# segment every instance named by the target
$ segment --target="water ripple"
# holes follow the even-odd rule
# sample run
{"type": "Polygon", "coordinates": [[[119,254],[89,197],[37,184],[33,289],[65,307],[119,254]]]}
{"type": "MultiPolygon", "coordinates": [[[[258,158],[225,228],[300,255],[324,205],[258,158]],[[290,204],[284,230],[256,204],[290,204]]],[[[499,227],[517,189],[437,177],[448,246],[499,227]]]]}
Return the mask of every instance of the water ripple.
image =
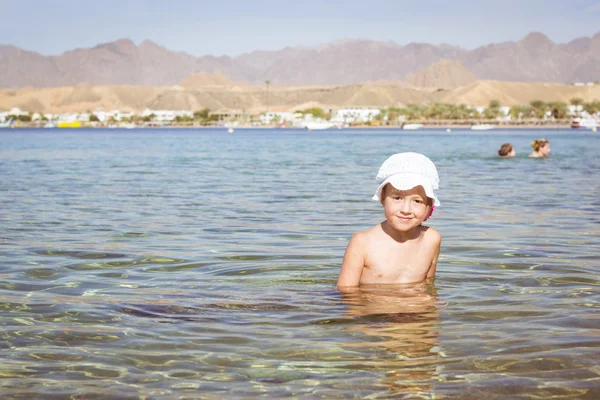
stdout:
{"type": "Polygon", "coordinates": [[[0,248],[0,369],[2,398],[288,398],[570,398],[593,399],[600,397],[599,386],[600,233],[599,182],[592,173],[599,169],[599,135],[545,130],[501,131],[488,135],[465,132],[342,131],[323,134],[292,130],[237,130],[234,136],[219,130],[172,130],[51,132],[19,129],[0,132],[0,173],[3,178],[0,248]],[[430,284],[362,287],[353,293],[338,293],[334,286],[347,242],[353,233],[382,221],[381,207],[371,200],[376,170],[390,153],[399,151],[422,151],[435,161],[441,177],[440,206],[429,222],[444,235],[436,281],[430,284]],[[547,161],[526,158],[531,138],[549,137],[554,151],[547,161]],[[503,142],[513,142],[520,156],[499,161],[493,154],[503,142]]]}

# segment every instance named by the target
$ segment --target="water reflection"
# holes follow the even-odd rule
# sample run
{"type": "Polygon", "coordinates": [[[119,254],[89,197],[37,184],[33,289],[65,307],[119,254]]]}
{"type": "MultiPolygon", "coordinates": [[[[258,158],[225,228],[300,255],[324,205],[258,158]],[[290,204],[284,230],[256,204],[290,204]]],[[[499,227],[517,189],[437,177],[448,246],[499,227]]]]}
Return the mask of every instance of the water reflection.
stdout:
{"type": "Polygon", "coordinates": [[[362,342],[348,343],[344,346],[368,348],[377,353],[382,350],[389,354],[378,354],[366,363],[372,368],[387,372],[381,382],[394,392],[427,394],[432,391],[432,385],[436,380],[441,354],[438,340],[440,333],[439,308],[441,304],[438,298],[436,289],[430,282],[415,284],[393,285],[365,285],[358,287],[345,289],[341,297],[346,306],[346,312],[354,318],[356,323],[349,326],[346,330],[354,336],[358,333],[364,337],[362,342]]]}

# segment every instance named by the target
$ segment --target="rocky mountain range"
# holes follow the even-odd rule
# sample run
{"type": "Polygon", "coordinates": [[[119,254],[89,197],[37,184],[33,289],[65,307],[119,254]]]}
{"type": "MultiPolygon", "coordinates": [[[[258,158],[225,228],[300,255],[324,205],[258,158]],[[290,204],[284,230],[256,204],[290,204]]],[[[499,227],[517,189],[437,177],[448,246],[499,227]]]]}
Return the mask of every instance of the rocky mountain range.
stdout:
{"type": "Polygon", "coordinates": [[[565,44],[557,44],[541,33],[531,33],[519,41],[490,44],[471,50],[449,45],[435,45],[423,43],[412,43],[402,46],[395,43],[366,40],[344,40],[313,47],[302,46],[285,48],[277,51],[256,51],[235,57],[195,56],[182,52],[175,52],[150,41],[145,41],[138,45],[127,39],[69,51],[57,56],[47,56],[8,45],[0,45],[0,88],[49,87],[84,85],[102,85],[174,86],[195,73],[213,74],[218,72],[233,81],[261,85],[267,80],[276,85],[313,85],[328,86],[356,84],[371,81],[408,79],[413,85],[434,84],[449,88],[475,79],[523,82],[549,82],[566,83],[600,80],[600,31],[591,37],[582,37],[565,44]],[[448,76],[449,82],[414,75],[422,72],[423,76],[448,76]],[[438,72],[424,72],[431,67],[438,72]],[[442,66],[433,66],[442,61],[442,66]]]}

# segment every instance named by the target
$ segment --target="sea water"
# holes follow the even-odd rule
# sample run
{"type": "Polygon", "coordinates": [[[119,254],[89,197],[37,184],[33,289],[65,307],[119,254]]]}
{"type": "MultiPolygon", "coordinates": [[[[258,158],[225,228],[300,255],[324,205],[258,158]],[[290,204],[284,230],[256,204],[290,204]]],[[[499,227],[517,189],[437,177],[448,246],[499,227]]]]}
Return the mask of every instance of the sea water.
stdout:
{"type": "Polygon", "coordinates": [[[511,130],[474,133],[467,131],[336,130],[319,132],[288,130],[163,129],[149,130],[12,130],[0,130],[0,391],[2,398],[161,399],[210,398],[575,398],[600,398],[600,322],[599,318],[600,218],[600,135],[587,131],[551,130],[511,130]],[[382,207],[372,199],[378,167],[392,152],[423,152],[436,163],[441,181],[438,208],[428,223],[444,236],[434,284],[367,287],[352,295],[340,295],[335,286],[344,250],[352,234],[383,221],[382,207]],[[549,159],[528,159],[531,139],[548,137],[552,150],[549,159]],[[517,158],[499,159],[496,152],[505,141],[515,145],[517,158]]]}

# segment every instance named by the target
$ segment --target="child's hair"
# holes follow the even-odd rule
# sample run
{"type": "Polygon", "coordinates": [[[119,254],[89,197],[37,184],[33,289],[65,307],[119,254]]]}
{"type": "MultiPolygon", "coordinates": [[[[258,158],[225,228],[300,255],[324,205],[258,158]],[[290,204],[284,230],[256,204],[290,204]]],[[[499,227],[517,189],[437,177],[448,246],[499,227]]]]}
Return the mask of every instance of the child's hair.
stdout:
{"type": "Polygon", "coordinates": [[[531,142],[531,146],[534,151],[537,152],[548,143],[548,140],[543,138],[541,139],[534,140],[531,142]]]}
{"type": "Polygon", "coordinates": [[[499,156],[506,156],[512,152],[513,148],[512,144],[508,143],[504,143],[498,151],[499,156]]]}
{"type": "MultiPolygon", "coordinates": [[[[380,198],[383,199],[386,197],[386,194],[388,187],[392,187],[393,190],[393,185],[389,183],[388,183],[381,189],[381,193],[380,198]]],[[[426,199],[426,201],[427,205],[435,208],[434,203],[434,199],[431,198],[427,196],[426,199]]]]}
{"type": "MultiPolygon", "coordinates": [[[[435,200],[429,197],[427,197],[427,204],[430,208],[429,214],[427,216],[423,221],[427,221],[432,215],[436,208],[437,207],[433,204],[435,200]]],[[[382,187],[380,197],[382,199],[386,197],[386,191],[389,186],[393,187],[394,186],[389,183],[385,185],[382,187]]]]}

